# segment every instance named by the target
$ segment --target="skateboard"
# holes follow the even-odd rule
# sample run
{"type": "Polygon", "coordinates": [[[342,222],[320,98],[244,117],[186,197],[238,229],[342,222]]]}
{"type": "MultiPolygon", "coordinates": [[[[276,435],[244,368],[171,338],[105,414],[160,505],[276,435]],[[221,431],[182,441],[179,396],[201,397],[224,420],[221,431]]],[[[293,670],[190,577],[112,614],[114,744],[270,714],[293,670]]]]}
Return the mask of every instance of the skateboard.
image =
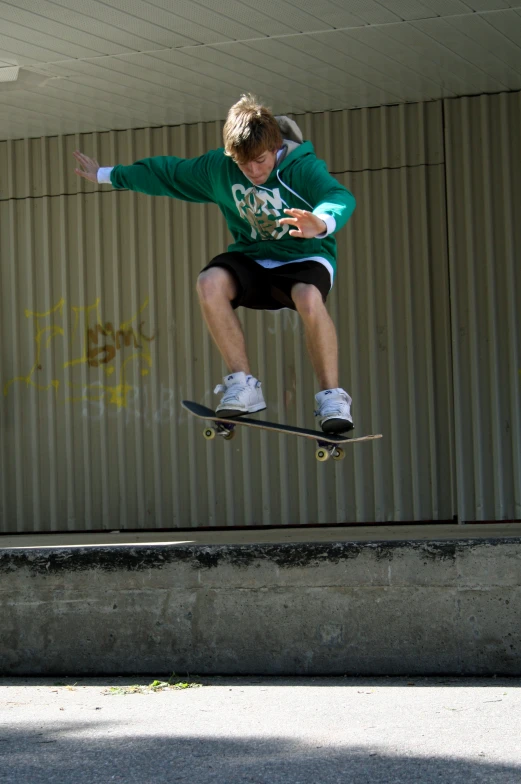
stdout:
{"type": "Polygon", "coordinates": [[[220,436],[226,440],[230,440],[235,437],[237,425],[247,426],[259,429],[300,436],[317,441],[318,445],[315,452],[315,458],[322,463],[331,457],[335,460],[342,460],[345,456],[345,451],[341,445],[348,443],[367,441],[383,438],[381,434],[353,438],[345,434],[330,434],[315,430],[243,417],[231,418],[221,418],[210,408],[192,401],[183,400],[181,403],[184,408],[196,417],[216,423],[204,428],[203,435],[208,441],[220,436]]]}

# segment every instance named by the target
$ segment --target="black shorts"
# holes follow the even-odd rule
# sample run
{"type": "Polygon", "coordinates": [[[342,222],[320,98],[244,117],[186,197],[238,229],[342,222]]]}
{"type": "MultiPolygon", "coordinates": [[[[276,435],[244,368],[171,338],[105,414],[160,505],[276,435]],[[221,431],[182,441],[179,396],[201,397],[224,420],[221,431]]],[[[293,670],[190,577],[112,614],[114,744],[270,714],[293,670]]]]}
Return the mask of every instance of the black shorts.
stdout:
{"type": "Polygon", "coordinates": [[[204,271],[216,266],[226,268],[233,274],[238,286],[238,295],[232,302],[233,308],[243,307],[264,310],[277,310],[283,308],[295,309],[295,305],[291,297],[291,289],[297,283],[313,284],[318,288],[325,302],[331,286],[331,278],[328,270],[322,263],[312,260],[297,262],[288,262],[275,268],[265,268],[243,253],[237,252],[225,252],[215,257],[202,271],[204,271]]]}

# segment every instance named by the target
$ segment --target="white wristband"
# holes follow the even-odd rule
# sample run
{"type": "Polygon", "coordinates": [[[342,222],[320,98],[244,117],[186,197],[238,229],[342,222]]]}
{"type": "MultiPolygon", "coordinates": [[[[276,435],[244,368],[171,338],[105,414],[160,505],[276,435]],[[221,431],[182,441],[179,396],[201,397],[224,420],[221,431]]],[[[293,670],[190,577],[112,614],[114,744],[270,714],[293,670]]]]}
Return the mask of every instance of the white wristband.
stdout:
{"type": "Polygon", "coordinates": [[[336,227],[336,221],[334,217],[330,215],[326,214],[321,214],[313,213],[319,218],[326,224],[326,231],[321,234],[315,236],[316,239],[324,238],[335,231],[336,227]]]}
{"type": "Polygon", "coordinates": [[[103,184],[111,184],[110,173],[114,167],[99,167],[97,174],[97,179],[98,183],[103,184]]]}

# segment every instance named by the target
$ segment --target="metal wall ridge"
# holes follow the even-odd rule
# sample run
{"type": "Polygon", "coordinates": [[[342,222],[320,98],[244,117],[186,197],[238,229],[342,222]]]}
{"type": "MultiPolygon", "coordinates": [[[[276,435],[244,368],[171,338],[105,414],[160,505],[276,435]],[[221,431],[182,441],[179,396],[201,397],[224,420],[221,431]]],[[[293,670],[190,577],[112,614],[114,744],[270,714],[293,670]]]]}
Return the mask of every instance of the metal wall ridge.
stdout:
{"type": "Polygon", "coordinates": [[[521,275],[519,269],[521,250],[521,228],[515,206],[521,203],[521,151],[519,145],[521,130],[521,93],[504,93],[499,95],[445,101],[445,133],[447,156],[447,193],[451,295],[456,460],[458,495],[458,515],[462,520],[521,519],[521,275]]]}

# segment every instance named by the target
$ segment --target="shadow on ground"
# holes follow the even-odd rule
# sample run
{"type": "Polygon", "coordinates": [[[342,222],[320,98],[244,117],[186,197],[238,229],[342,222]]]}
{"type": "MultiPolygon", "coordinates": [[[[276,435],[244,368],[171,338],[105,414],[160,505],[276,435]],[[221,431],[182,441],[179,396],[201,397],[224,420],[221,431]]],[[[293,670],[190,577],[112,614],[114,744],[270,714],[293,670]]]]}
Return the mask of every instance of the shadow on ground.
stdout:
{"type": "Polygon", "coordinates": [[[176,716],[172,714],[172,728],[164,727],[164,734],[120,736],[125,726],[112,722],[60,722],[47,729],[3,727],[0,739],[0,781],[12,784],[100,784],[116,782],[123,784],[173,784],[179,782],[198,784],[344,784],[475,784],[520,784],[521,766],[496,764],[468,760],[396,755],[356,746],[315,746],[282,738],[226,738],[168,735],[176,723],[176,716]],[[119,737],[109,737],[110,730],[117,732],[119,737]]]}

